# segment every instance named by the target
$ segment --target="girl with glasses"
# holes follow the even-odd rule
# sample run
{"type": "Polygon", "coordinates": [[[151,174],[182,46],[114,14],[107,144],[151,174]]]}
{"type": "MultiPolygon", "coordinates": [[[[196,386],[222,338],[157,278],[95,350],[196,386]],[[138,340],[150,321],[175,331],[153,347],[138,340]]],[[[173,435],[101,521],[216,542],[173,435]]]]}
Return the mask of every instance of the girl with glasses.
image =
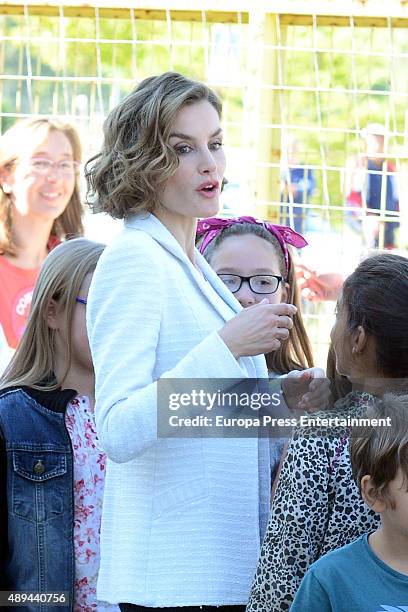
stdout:
{"type": "Polygon", "coordinates": [[[297,286],[293,260],[289,249],[291,245],[301,248],[307,245],[306,240],[291,228],[257,220],[250,216],[226,219],[222,218],[204,219],[198,223],[197,233],[199,249],[214,270],[244,308],[250,307],[266,299],[271,304],[289,303],[296,306],[297,311],[289,337],[279,348],[265,355],[270,375],[286,374],[292,370],[303,370],[313,367],[312,351],[300,310],[300,298],[297,286]]]}
{"type": "MultiPolygon", "coordinates": [[[[303,237],[288,227],[257,220],[249,215],[236,218],[210,218],[199,221],[197,229],[198,245],[201,252],[220,278],[244,308],[248,308],[265,300],[274,305],[289,303],[296,306],[297,312],[289,337],[276,349],[265,355],[270,378],[288,374],[288,377],[279,379],[289,409],[313,410],[326,407],[330,398],[328,383],[321,368],[313,368],[312,350],[302,318],[300,306],[300,299],[290,247],[302,248],[308,244],[303,237]],[[302,370],[304,381],[311,380],[306,392],[306,384],[302,385],[303,393],[293,393],[295,377],[299,377],[302,370]]],[[[276,479],[286,440],[285,438],[270,437],[271,463],[271,479],[276,479]]]]}
{"type": "Polygon", "coordinates": [[[79,192],[79,166],[81,158],[81,148],[78,134],[72,126],[45,118],[33,118],[16,123],[0,137],[0,323],[10,349],[15,349],[24,330],[28,317],[33,289],[42,262],[50,250],[63,239],[83,234],[82,209],[79,192]]]}
{"type": "MultiPolygon", "coordinates": [[[[30,317],[20,343],[1,381],[0,400],[0,586],[1,590],[38,592],[59,594],[50,602],[51,610],[58,610],[57,603],[64,603],[63,609],[77,612],[102,611],[108,606],[96,600],[96,582],[99,566],[99,537],[106,458],[98,446],[94,420],[94,371],[86,331],[86,304],[89,287],[96,264],[104,249],[103,245],[80,238],[68,241],[56,247],[44,260],[34,291],[30,317]]],[[[37,610],[40,604],[35,599],[20,608],[27,611],[37,610]]]]}

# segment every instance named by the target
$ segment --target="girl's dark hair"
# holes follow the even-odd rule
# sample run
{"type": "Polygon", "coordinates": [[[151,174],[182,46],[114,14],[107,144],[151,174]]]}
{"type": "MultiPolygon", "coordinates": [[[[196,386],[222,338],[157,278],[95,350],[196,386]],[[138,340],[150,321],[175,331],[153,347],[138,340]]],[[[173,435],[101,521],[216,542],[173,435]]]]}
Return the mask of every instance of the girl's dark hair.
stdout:
{"type": "Polygon", "coordinates": [[[261,225],[246,223],[240,223],[223,229],[208,246],[203,254],[210,265],[212,257],[222,241],[231,236],[239,236],[251,234],[259,237],[270,243],[278,254],[280,273],[289,285],[288,303],[294,304],[297,308],[297,313],[293,320],[294,324],[288,340],[282,343],[280,348],[265,355],[268,370],[277,374],[284,374],[294,369],[305,369],[313,366],[313,359],[311,347],[303,321],[301,311],[300,297],[293,262],[289,248],[289,255],[290,269],[287,275],[283,252],[277,239],[261,225]]]}
{"type": "Polygon", "coordinates": [[[348,328],[351,334],[360,325],[375,341],[376,358],[378,368],[385,376],[393,378],[405,378],[408,374],[408,258],[389,253],[379,253],[369,257],[360,263],[356,270],[345,280],[342,296],[342,304],[347,308],[348,328]]]}
{"type": "Polygon", "coordinates": [[[336,367],[336,359],[333,345],[330,344],[328,352],[326,368],[326,375],[330,382],[330,389],[333,403],[342,398],[352,391],[352,384],[348,378],[338,373],[336,367]]]}

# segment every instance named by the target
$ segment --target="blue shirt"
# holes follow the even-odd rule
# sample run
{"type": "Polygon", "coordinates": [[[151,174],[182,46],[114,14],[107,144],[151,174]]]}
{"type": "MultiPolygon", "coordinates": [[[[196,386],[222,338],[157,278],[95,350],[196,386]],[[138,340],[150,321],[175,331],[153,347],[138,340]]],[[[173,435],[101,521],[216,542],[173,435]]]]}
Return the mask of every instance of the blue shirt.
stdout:
{"type": "MultiPolygon", "coordinates": [[[[367,207],[380,210],[381,206],[381,196],[383,176],[384,175],[376,173],[382,171],[382,161],[377,162],[374,160],[368,159],[367,164],[368,175],[366,197],[367,207]]],[[[396,179],[394,175],[388,175],[389,172],[395,171],[395,167],[387,165],[385,204],[386,211],[398,211],[399,209],[398,193],[396,179]]]]}
{"type": "Polygon", "coordinates": [[[301,166],[297,167],[289,167],[289,171],[290,183],[296,186],[296,189],[293,195],[293,201],[296,203],[303,203],[304,198],[304,194],[306,191],[307,196],[305,199],[306,203],[309,198],[313,193],[315,186],[315,180],[313,172],[311,169],[301,166]]]}
{"type": "Polygon", "coordinates": [[[408,576],[397,572],[379,559],[373,552],[368,543],[368,536],[365,534],[352,543],[325,555],[312,565],[304,577],[289,612],[408,612],[408,576]]]}

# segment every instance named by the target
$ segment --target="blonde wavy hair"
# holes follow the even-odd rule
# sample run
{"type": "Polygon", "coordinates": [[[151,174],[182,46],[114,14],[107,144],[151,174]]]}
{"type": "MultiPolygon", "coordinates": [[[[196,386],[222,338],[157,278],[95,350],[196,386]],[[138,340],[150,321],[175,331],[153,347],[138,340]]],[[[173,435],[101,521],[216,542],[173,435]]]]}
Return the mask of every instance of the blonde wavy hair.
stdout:
{"type": "MultiPolygon", "coordinates": [[[[30,141],[34,134],[43,133],[45,139],[50,132],[57,131],[63,133],[69,141],[72,147],[74,160],[81,163],[81,143],[76,129],[71,125],[47,118],[30,118],[16,123],[3,134],[0,139],[0,170],[5,167],[9,170],[18,162],[22,152],[22,143],[30,141]]],[[[83,226],[82,221],[83,209],[80,199],[79,175],[77,175],[74,191],[67,206],[64,211],[54,222],[51,233],[61,239],[74,236],[79,236],[83,234],[83,226]]],[[[12,236],[13,216],[12,195],[5,192],[0,184],[0,254],[16,255],[16,246],[13,242],[12,236]]]]}
{"type": "Polygon", "coordinates": [[[23,385],[42,390],[55,390],[62,385],[71,365],[72,351],[70,336],[68,334],[67,357],[67,370],[59,381],[55,377],[55,331],[47,325],[47,312],[51,300],[55,300],[65,313],[67,330],[71,329],[76,299],[86,275],[93,272],[104,249],[105,245],[82,238],[78,238],[64,242],[51,251],[42,264],[33,295],[29,319],[19,345],[9,365],[0,380],[0,388],[23,385]]]}
{"type": "Polygon", "coordinates": [[[104,141],[101,152],[89,160],[84,167],[88,185],[87,203],[94,212],[105,212],[114,218],[123,219],[141,212],[152,212],[160,201],[161,191],[167,179],[173,175],[179,164],[177,154],[169,144],[169,137],[177,115],[184,105],[205,101],[209,102],[221,117],[222,105],[216,94],[203,83],[195,81],[175,72],[169,72],[145,79],[111,111],[104,124],[104,141]]]}

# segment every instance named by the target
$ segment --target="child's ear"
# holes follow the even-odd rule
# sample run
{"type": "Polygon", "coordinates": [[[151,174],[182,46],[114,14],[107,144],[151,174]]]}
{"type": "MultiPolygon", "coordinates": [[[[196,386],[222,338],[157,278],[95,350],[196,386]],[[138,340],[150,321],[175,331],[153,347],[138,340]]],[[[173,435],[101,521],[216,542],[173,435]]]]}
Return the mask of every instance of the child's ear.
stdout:
{"type": "Polygon", "coordinates": [[[367,344],[368,336],[363,326],[359,325],[355,331],[353,335],[353,352],[358,353],[362,353],[367,344]]]}
{"type": "Polygon", "coordinates": [[[57,330],[59,327],[59,314],[58,303],[53,299],[51,299],[48,304],[45,316],[48,327],[51,329],[57,330]]]}
{"type": "Polygon", "coordinates": [[[360,489],[361,487],[361,494],[364,501],[374,512],[379,513],[384,512],[386,505],[385,501],[380,497],[379,498],[377,490],[374,486],[370,475],[365,475],[361,480],[360,489]]]}

